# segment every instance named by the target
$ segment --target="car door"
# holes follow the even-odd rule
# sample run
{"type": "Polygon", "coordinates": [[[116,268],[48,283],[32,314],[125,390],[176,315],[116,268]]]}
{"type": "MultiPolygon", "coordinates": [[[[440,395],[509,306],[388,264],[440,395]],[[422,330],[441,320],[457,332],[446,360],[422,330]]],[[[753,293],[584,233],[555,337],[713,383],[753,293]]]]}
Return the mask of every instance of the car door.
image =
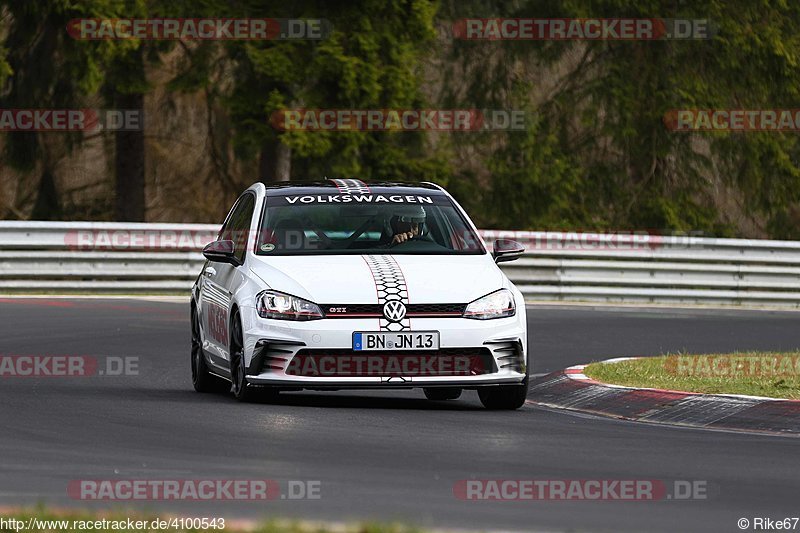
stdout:
{"type": "MultiPolygon", "coordinates": [[[[229,356],[228,352],[231,296],[236,285],[241,282],[241,275],[237,269],[242,268],[230,264],[208,261],[205,265],[201,277],[201,304],[203,325],[205,332],[204,348],[211,355],[213,364],[225,369],[229,369],[229,356]]],[[[249,191],[241,196],[231,211],[218,236],[218,240],[232,240],[234,244],[234,251],[240,263],[244,263],[247,248],[250,236],[250,226],[254,211],[256,199],[255,194],[249,191]]]]}

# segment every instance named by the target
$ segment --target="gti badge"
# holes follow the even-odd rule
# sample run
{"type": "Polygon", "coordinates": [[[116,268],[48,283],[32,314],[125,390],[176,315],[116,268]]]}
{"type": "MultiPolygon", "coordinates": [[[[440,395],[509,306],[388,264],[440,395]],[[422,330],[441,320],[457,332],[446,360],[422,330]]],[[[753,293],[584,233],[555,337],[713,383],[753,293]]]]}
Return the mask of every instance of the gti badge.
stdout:
{"type": "Polygon", "coordinates": [[[400,301],[388,301],[383,307],[383,313],[386,318],[392,322],[400,322],[405,316],[407,311],[405,305],[400,301]]]}

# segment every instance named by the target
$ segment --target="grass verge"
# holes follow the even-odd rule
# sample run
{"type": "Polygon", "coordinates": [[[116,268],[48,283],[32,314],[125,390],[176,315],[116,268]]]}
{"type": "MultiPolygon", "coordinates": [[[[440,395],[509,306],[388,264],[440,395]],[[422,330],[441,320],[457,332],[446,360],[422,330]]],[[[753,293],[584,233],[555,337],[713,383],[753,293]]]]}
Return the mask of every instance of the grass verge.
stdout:
{"type": "Polygon", "coordinates": [[[633,387],[665,389],[712,394],[738,394],[793,399],[800,399],[800,352],[754,352],[723,354],[689,355],[670,355],[610,363],[592,363],[583,370],[588,377],[606,383],[633,387]]]}

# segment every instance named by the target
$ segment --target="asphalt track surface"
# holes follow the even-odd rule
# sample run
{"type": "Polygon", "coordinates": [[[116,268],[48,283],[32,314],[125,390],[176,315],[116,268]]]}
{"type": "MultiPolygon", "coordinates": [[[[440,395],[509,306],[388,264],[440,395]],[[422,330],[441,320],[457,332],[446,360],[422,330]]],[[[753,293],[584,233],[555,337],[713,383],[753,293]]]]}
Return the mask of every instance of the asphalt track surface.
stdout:
{"type": "MultiPolygon", "coordinates": [[[[426,402],[421,391],[385,392],[288,393],[276,404],[239,404],[229,396],[195,394],[190,384],[188,304],[159,301],[0,299],[1,353],[21,355],[46,354],[139,357],[139,376],[120,377],[0,379],[0,506],[36,503],[102,509],[127,505],[76,501],[66,495],[69,481],[81,479],[258,479],[321,481],[321,500],[250,502],[144,502],[135,506],[155,512],[248,518],[283,517],[334,520],[399,520],[417,525],[491,530],[736,531],[738,518],[769,517],[775,519],[800,515],[800,439],[657,426],[575,415],[526,405],[520,411],[499,413],[482,410],[474,391],[452,402],[426,402]],[[636,479],[705,481],[709,487],[707,500],[642,502],[588,501],[491,502],[457,500],[453,494],[454,482],[469,479],[636,479]]],[[[537,306],[528,309],[537,374],[612,356],[652,355],[679,350],[698,352],[799,348],[798,314],[778,312],[537,306]]]]}

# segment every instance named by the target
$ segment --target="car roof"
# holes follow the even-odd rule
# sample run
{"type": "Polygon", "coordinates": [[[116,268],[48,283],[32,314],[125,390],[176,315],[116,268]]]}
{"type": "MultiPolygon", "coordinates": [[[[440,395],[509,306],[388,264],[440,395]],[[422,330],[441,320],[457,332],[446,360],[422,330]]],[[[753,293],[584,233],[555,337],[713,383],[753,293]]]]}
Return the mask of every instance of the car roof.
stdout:
{"type": "Polygon", "coordinates": [[[328,180],[305,181],[291,181],[266,184],[267,195],[288,195],[297,194],[301,195],[332,194],[336,193],[351,194],[423,194],[427,195],[436,194],[446,194],[439,186],[432,183],[424,182],[376,181],[366,182],[354,179],[326,179],[328,180]]]}

